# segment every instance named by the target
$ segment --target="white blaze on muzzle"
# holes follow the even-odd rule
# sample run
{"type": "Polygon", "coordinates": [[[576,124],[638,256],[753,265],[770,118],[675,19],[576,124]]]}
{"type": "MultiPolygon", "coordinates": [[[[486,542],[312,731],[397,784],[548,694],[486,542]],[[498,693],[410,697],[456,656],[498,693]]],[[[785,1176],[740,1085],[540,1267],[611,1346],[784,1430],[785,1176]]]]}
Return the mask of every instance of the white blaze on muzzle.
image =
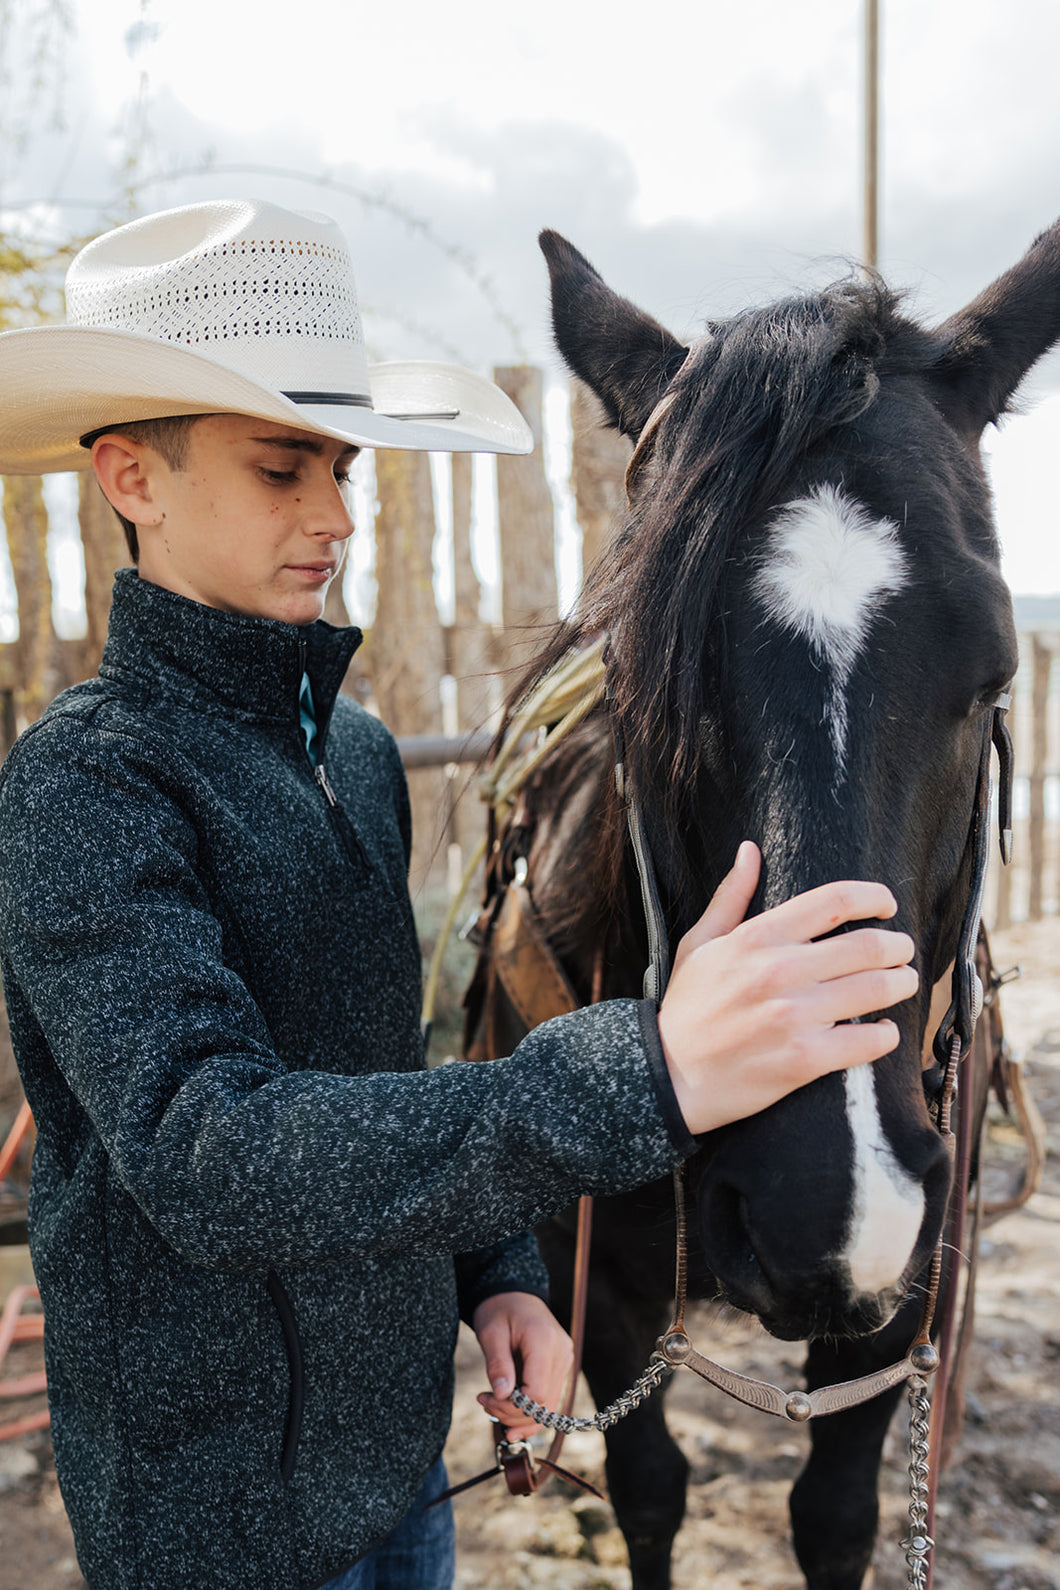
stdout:
{"type": "Polygon", "coordinates": [[[925,1211],[924,1189],[899,1162],[885,1136],[879,1111],[872,1065],[857,1066],[844,1074],[847,1114],[853,1145],[853,1202],[844,1248],[838,1257],[848,1265],[853,1289],[859,1295],[878,1295],[902,1280],[919,1234],[925,1211]]]}

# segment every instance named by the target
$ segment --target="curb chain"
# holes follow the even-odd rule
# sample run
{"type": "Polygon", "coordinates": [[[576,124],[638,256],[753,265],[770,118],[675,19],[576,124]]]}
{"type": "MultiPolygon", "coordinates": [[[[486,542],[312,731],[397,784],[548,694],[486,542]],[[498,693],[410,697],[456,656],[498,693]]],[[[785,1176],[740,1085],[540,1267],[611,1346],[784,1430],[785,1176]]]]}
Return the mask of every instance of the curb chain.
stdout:
{"type": "Polygon", "coordinates": [[[632,1412],[654,1392],[665,1378],[673,1372],[673,1367],[662,1359],[653,1356],[644,1373],[630,1389],[592,1417],[575,1417],[552,1412],[517,1389],[512,1392],[509,1400],[537,1423],[565,1435],[573,1432],[604,1431],[632,1412]]]}
{"type": "MultiPolygon", "coordinates": [[[[926,1590],[934,1541],[927,1531],[930,1468],[929,1457],[930,1400],[927,1380],[921,1375],[911,1375],[908,1382],[910,1406],[909,1535],[900,1543],[908,1564],[907,1590],[926,1590]]],[[[656,1390],[674,1367],[654,1354],[644,1373],[630,1389],[592,1417],[574,1417],[549,1410],[517,1388],[511,1394],[510,1400],[537,1423],[565,1435],[575,1432],[604,1431],[632,1412],[656,1390]]]]}

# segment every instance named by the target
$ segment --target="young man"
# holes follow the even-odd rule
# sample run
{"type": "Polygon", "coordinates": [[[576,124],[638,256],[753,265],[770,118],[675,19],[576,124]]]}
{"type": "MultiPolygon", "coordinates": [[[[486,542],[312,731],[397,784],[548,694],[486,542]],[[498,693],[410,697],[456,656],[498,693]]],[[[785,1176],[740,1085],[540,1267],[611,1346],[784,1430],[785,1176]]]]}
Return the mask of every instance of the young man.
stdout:
{"type": "Polygon", "coordinates": [[[448,1511],[422,1507],[440,1489],[458,1312],[474,1324],[487,1360],[486,1409],[518,1432],[528,1424],[506,1399],[515,1382],[554,1405],[570,1348],[542,1302],[544,1279],[527,1227],[584,1192],[608,1194],[660,1176],[695,1148],[694,1136],[763,1106],[825,1071],[878,1058],[897,1041],[889,1021],[837,1025],[907,998],[917,985],[906,935],[865,928],[811,943],[838,924],[893,915],[891,895],[875,883],[831,884],[744,924],[759,863],[749,844],[697,927],[681,944],[663,1007],[618,1000],[543,1025],[504,1062],[424,1070],[418,1024],[419,957],[407,893],[408,805],[397,752],[387,730],[337,690],[360,636],[319,622],[352,529],[343,490],[349,460],[361,445],[524,451],[530,439],[517,413],[488,381],[444,366],[367,366],[346,246],[332,222],[252,202],[211,202],[141,219],[89,245],[68,274],[69,325],[0,336],[0,473],[91,467],[126,527],[138,566],[118,574],[101,676],[62,695],[16,745],[0,779],[0,957],[16,1051],[37,1126],[30,1236],[43,1304],[57,1470],[91,1590],[371,1590],[440,1590],[452,1577],[448,1511]]]}

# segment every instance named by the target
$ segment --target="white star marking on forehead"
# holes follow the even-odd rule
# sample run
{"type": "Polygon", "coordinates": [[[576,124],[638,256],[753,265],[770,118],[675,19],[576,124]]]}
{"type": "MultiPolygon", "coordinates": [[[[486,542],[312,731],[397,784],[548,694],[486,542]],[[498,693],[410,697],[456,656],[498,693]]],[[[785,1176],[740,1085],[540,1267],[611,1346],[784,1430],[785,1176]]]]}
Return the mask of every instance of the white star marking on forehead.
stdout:
{"type": "Polygon", "coordinates": [[[771,619],[806,639],[815,655],[832,671],[826,715],[841,778],[845,769],[847,726],[846,687],[881,597],[896,594],[907,582],[906,561],[894,522],[874,518],[864,507],[831,485],[818,485],[805,497],[787,504],[775,516],[769,528],[768,550],[752,582],[755,594],[771,619]]]}

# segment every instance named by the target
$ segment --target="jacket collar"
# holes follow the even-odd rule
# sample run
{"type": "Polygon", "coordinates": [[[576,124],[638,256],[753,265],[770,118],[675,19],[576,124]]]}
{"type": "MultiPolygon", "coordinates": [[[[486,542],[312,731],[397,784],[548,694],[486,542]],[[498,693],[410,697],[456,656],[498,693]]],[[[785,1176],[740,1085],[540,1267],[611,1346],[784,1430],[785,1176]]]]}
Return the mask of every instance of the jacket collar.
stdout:
{"type": "Polygon", "coordinates": [[[337,628],[321,620],[306,627],[226,612],[203,605],[139,578],[135,569],[123,569],[116,574],[107,639],[100,668],[103,679],[138,680],[153,691],[196,701],[206,708],[212,703],[238,715],[298,725],[298,694],[303,671],[310,675],[319,730],[325,728],[348,665],[363,636],[358,628],[337,628]]]}

